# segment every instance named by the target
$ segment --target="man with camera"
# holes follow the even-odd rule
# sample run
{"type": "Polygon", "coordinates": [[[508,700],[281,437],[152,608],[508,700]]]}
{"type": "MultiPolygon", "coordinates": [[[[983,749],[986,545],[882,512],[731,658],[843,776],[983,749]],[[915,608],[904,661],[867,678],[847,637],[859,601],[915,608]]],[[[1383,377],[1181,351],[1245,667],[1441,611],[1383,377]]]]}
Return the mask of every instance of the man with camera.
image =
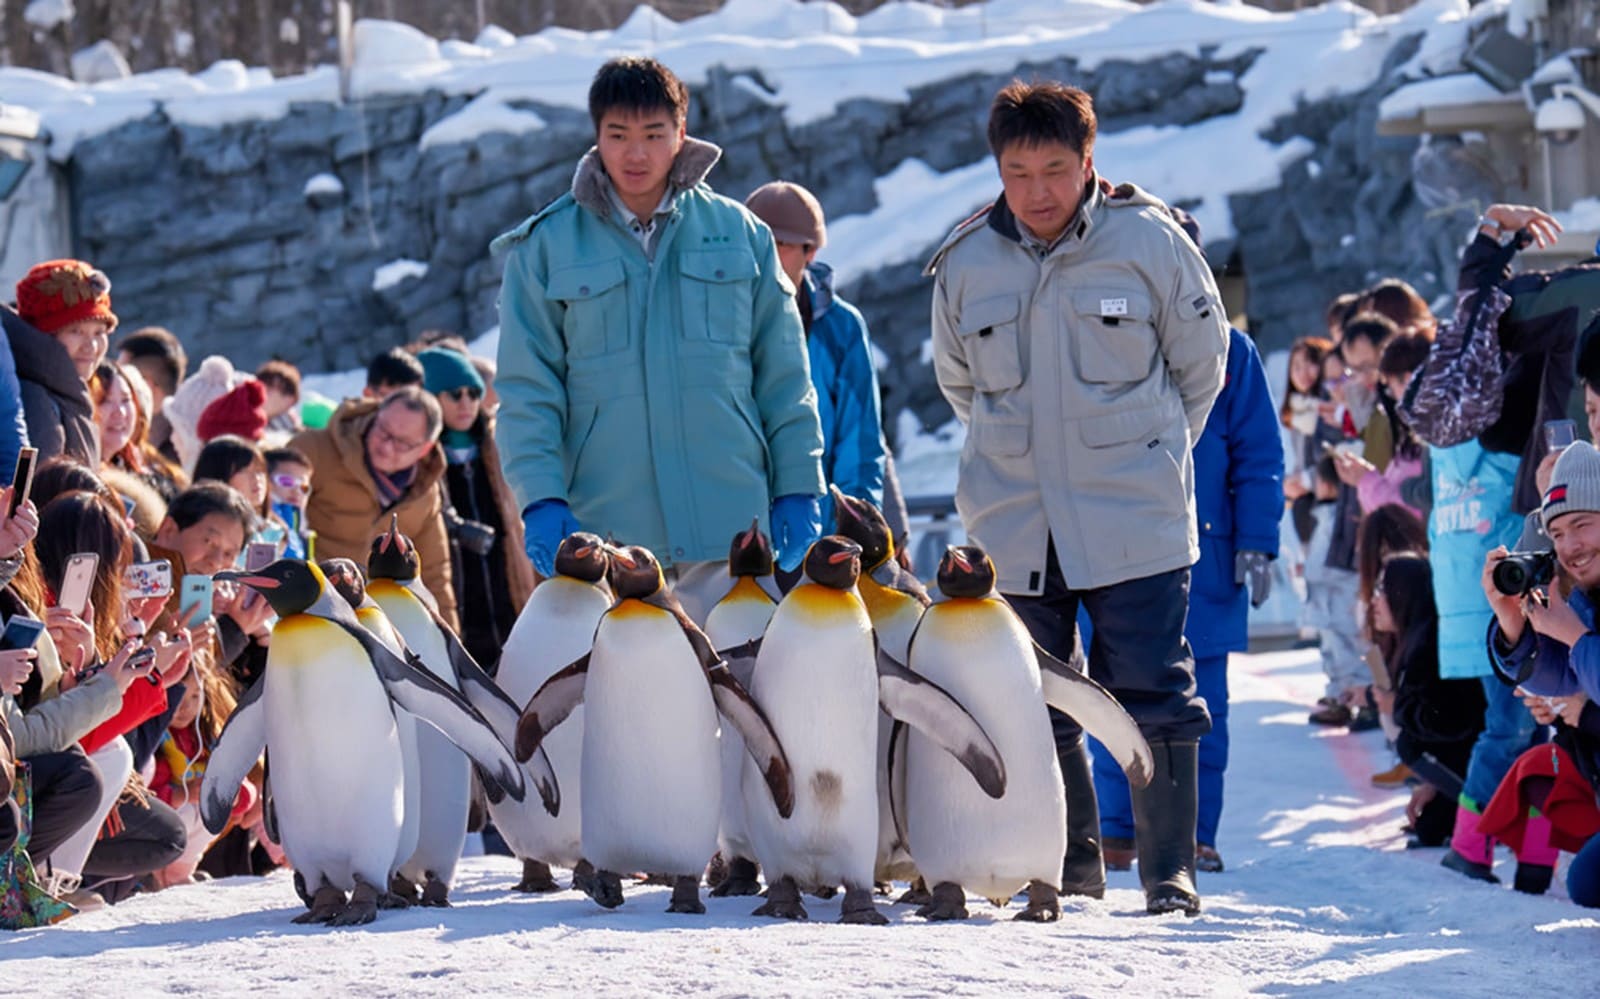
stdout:
{"type": "MultiPolygon", "coordinates": [[[[1557,717],[1579,732],[1579,767],[1592,784],[1600,772],[1600,713],[1592,704],[1600,695],[1600,633],[1596,632],[1596,592],[1600,585],[1600,451],[1581,441],[1567,447],[1556,462],[1541,510],[1544,526],[1554,546],[1555,567],[1543,553],[1509,553],[1503,546],[1490,552],[1485,561],[1481,584],[1495,616],[1490,629],[1491,655],[1501,678],[1519,683],[1524,691],[1544,700],[1550,720],[1557,717]],[[1539,588],[1540,579],[1550,582],[1547,590],[1539,588]]],[[[1568,895],[1581,905],[1600,906],[1600,837],[1595,837],[1577,854],[1568,871],[1568,895]]]]}

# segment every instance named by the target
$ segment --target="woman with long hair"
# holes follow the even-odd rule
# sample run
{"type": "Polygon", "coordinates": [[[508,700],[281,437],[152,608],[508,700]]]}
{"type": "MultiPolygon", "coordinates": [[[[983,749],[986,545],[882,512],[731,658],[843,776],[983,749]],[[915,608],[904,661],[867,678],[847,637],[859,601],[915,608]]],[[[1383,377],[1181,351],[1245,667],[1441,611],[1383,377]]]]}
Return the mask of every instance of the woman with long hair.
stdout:
{"type": "Polygon", "coordinates": [[[186,484],[182,471],[165,459],[148,441],[153,397],[138,370],[129,366],[102,361],[89,382],[100,439],[100,468],[133,476],[160,496],[163,504],[171,501],[186,484]]]}

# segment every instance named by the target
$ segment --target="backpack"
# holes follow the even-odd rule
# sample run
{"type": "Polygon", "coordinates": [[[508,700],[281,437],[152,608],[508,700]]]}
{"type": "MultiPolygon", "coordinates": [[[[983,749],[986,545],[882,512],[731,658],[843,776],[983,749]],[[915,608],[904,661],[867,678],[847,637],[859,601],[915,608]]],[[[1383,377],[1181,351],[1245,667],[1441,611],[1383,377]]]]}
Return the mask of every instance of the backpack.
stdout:
{"type": "Polygon", "coordinates": [[[1455,317],[1440,326],[1434,344],[1398,407],[1401,415],[1417,439],[1437,448],[1451,447],[1474,439],[1501,419],[1507,364],[1496,330],[1501,316],[1511,304],[1511,296],[1496,286],[1458,290],[1455,317]]]}

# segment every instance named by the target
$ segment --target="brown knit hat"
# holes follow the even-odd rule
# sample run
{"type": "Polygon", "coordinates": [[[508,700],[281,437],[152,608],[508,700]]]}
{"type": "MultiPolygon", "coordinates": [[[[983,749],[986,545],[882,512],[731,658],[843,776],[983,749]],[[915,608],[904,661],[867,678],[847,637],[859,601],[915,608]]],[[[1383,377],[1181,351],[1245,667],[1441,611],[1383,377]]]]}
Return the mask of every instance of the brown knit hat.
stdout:
{"type": "Polygon", "coordinates": [[[85,262],[71,259],[46,261],[31,268],[16,287],[18,314],[28,323],[45,334],[53,334],[71,323],[91,319],[103,320],[115,329],[118,319],[111,309],[111,283],[104,273],[85,262]]]}
{"type": "Polygon", "coordinates": [[[265,406],[266,392],[264,384],[256,378],[247,376],[233,389],[211,402],[202,412],[195,433],[203,444],[219,436],[230,434],[258,442],[264,435],[268,422],[265,406]]]}
{"type": "Polygon", "coordinates": [[[793,182],[776,181],[760,186],[746,198],[746,207],[770,227],[779,242],[822,248],[826,240],[825,216],[820,203],[809,190],[793,182]]]}

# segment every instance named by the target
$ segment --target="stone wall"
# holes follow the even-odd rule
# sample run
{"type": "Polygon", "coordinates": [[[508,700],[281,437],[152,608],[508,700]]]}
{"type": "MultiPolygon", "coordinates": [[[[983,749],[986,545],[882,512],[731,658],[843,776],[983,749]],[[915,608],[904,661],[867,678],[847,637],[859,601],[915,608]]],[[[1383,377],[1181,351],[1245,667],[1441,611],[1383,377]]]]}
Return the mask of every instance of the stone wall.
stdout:
{"type": "MultiPolygon", "coordinates": [[[[418,148],[426,128],[465,105],[466,97],[431,94],[348,105],[299,104],[286,117],[203,129],[173,123],[159,113],[78,145],[70,167],[78,251],[113,276],[118,311],[131,326],[155,323],[178,331],[194,357],[221,351],[245,366],[280,355],[311,371],[357,368],[378,351],[432,327],[476,333],[494,325],[500,266],[486,252],[491,239],[567,189],[575,160],[591,142],[591,127],[584,112],[529,103],[548,127],[516,135],[488,134],[466,143],[418,148]],[[375,290],[374,271],[400,258],[427,263],[427,272],[375,290]],[[307,186],[321,173],[340,183],[307,186]]],[[[780,174],[814,189],[832,218],[873,208],[873,181],[913,155],[941,172],[984,157],[983,119],[988,99],[1012,75],[1056,77],[1092,90],[1107,133],[1146,124],[1193,123],[1237,110],[1244,97],[1236,82],[1256,53],[1233,57],[1169,55],[1138,63],[1110,61],[1085,71],[1069,58],[1019,67],[1012,73],[964,76],[915,91],[908,102],[850,100],[826,121],[789,128],[780,108],[765,100],[759,71],[729,66],[695,88],[690,131],[721,143],[726,154],[710,179],[718,190],[735,197],[780,174]]],[[[1317,151],[1287,172],[1283,190],[1232,199],[1238,239],[1208,246],[1213,262],[1245,270],[1252,328],[1268,347],[1315,327],[1327,298],[1381,274],[1401,273],[1431,295],[1445,288],[1459,220],[1423,212],[1408,184],[1413,140],[1378,139],[1374,127],[1377,100],[1393,86],[1387,75],[1368,92],[1306,107],[1278,123],[1272,139],[1306,136],[1317,151]]],[[[842,291],[861,306],[891,363],[885,375],[891,412],[910,407],[926,427],[950,419],[920,353],[927,334],[928,287],[915,262],[863,275],[842,291]]],[[[1414,39],[1398,42],[1390,62],[1396,66],[1416,47],[1414,39]]]]}

